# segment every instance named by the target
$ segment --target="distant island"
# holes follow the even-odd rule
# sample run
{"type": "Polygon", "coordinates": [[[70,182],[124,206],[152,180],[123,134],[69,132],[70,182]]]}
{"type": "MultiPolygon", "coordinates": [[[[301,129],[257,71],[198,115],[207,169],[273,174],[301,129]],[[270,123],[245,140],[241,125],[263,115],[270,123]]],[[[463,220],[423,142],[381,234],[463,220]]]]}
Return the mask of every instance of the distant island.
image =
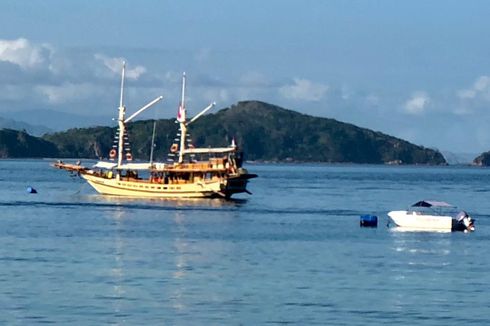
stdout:
{"type": "Polygon", "coordinates": [[[9,129],[0,129],[0,158],[34,158],[53,157],[57,156],[59,152],[55,144],[51,142],[38,137],[31,136],[24,131],[21,131],[9,129]]]}
{"type": "Polygon", "coordinates": [[[483,153],[478,156],[473,160],[473,164],[479,166],[490,166],[490,151],[488,151],[483,153]]]}
{"type": "MultiPolygon", "coordinates": [[[[444,165],[448,163],[439,151],[415,145],[401,139],[333,119],[310,116],[259,101],[243,101],[215,113],[203,116],[197,123],[190,126],[190,132],[193,144],[197,147],[220,146],[228,146],[233,138],[244,151],[247,160],[256,161],[289,162],[367,163],[372,164],[413,164],[444,165]]],[[[0,130],[0,143],[4,149],[2,157],[48,157],[71,158],[90,158],[97,159],[107,157],[112,145],[116,128],[109,127],[72,128],[66,131],[46,134],[39,139],[18,131],[17,137],[29,139],[25,144],[27,150],[21,151],[11,140],[5,143],[3,134],[13,131],[0,130]]],[[[128,126],[128,133],[133,155],[137,159],[148,160],[150,149],[153,120],[131,122],[128,126]]],[[[177,132],[177,126],[174,119],[162,119],[157,121],[156,144],[154,156],[156,160],[165,160],[170,147],[177,132]]]]}

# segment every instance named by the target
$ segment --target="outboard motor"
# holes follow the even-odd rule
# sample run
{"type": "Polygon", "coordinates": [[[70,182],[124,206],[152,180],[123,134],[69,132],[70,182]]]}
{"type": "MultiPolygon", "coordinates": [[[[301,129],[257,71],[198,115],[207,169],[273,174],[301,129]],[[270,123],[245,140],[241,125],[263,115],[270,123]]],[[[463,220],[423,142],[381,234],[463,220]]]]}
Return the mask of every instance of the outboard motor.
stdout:
{"type": "Polygon", "coordinates": [[[462,211],[457,215],[456,219],[453,219],[452,228],[453,231],[456,231],[471,232],[475,230],[474,224],[474,220],[464,211],[462,211]]]}
{"type": "Polygon", "coordinates": [[[474,221],[468,214],[462,221],[465,226],[466,227],[465,232],[471,232],[475,230],[474,221]]]}

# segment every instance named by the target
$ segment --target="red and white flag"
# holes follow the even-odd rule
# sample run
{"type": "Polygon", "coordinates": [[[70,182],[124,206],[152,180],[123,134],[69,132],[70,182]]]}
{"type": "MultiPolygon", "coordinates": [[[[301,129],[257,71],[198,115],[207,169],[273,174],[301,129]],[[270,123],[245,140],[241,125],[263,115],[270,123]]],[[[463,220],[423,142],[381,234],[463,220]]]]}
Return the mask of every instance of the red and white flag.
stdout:
{"type": "Polygon", "coordinates": [[[180,122],[185,122],[186,118],[185,113],[185,109],[181,102],[181,105],[180,103],[178,111],[177,116],[177,121],[180,122]]]}

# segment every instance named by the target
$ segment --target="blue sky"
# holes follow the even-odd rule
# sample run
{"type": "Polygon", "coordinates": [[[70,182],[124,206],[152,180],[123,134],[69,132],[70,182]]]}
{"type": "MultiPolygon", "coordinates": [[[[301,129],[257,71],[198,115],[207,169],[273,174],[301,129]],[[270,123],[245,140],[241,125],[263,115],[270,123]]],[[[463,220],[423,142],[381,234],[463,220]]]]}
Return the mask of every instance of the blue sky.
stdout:
{"type": "Polygon", "coordinates": [[[180,75],[185,70],[188,76],[189,111],[195,113],[214,100],[220,109],[242,100],[260,100],[312,115],[333,118],[390,134],[424,146],[457,152],[478,152],[490,150],[490,43],[486,38],[490,25],[490,1],[315,1],[311,0],[227,1],[114,1],[42,1],[2,0],[0,4],[0,112],[45,109],[88,115],[114,115],[117,104],[120,61],[128,61],[127,106],[130,113],[161,94],[165,102],[145,116],[166,118],[175,115],[179,95],[180,75]]]}

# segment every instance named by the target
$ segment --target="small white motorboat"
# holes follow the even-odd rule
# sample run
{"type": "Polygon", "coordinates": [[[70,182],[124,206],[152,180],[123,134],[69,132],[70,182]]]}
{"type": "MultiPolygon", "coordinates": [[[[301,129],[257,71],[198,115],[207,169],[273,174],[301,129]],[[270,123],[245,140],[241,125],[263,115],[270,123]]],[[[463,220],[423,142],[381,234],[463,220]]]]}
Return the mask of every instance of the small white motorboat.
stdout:
{"type": "Polygon", "coordinates": [[[425,230],[444,231],[448,232],[453,231],[460,231],[469,232],[474,231],[474,220],[464,211],[460,210],[455,206],[445,202],[437,201],[422,200],[414,204],[406,210],[395,211],[391,211],[387,214],[391,220],[396,226],[412,230],[425,230]]]}

